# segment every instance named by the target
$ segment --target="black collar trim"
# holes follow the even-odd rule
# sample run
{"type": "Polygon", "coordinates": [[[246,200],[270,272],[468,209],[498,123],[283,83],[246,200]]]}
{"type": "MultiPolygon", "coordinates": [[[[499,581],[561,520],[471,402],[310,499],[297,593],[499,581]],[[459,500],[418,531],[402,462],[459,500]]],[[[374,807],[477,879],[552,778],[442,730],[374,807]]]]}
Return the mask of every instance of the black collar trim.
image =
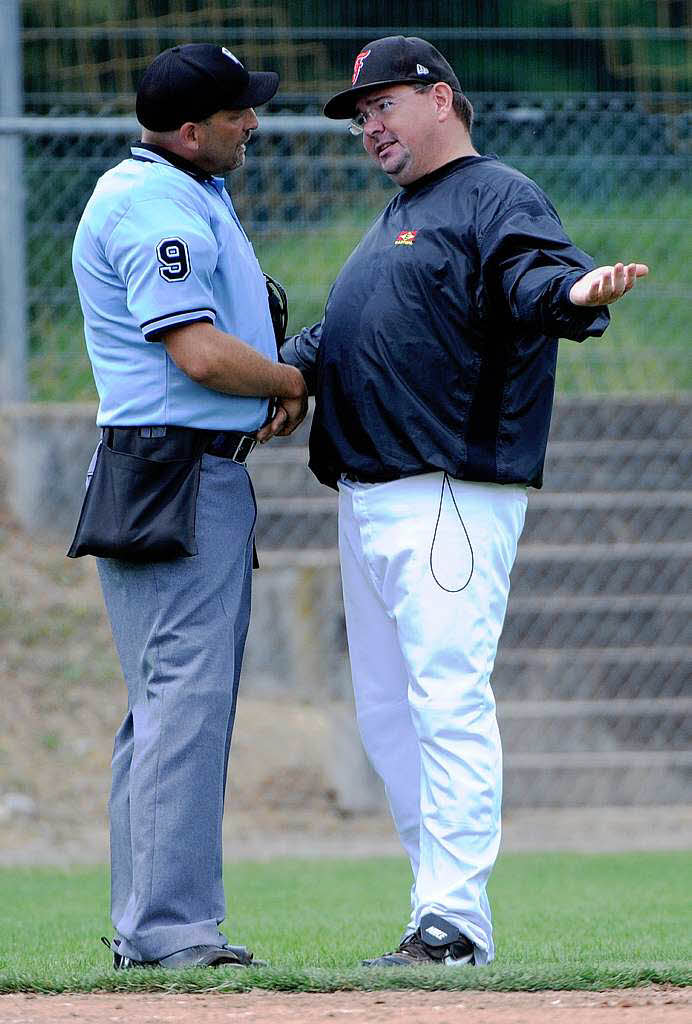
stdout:
{"type": "Polygon", "coordinates": [[[144,156],[136,154],[134,150],[147,150],[157,155],[162,157],[169,163],[202,183],[212,182],[213,176],[204,172],[191,162],[167,149],[158,145],[139,142],[131,146],[132,158],[144,162],[156,162],[150,161],[144,156]]]}

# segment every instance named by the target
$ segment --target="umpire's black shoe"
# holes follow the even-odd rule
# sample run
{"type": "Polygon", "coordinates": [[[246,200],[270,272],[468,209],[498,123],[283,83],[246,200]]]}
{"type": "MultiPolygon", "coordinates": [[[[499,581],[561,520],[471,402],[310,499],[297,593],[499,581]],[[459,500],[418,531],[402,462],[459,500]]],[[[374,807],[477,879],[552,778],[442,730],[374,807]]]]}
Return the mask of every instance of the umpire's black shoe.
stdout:
{"type": "Polygon", "coordinates": [[[363,965],[369,967],[386,967],[438,965],[443,966],[473,966],[475,962],[473,943],[455,927],[431,912],[422,918],[418,929],[404,938],[396,951],[371,959],[362,961],[363,965]]]}
{"type": "Polygon", "coordinates": [[[100,939],[113,954],[113,967],[117,970],[136,968],[159,968],[174,969],[192,967],[234,967],[267,966],[263,961],[255,961],[253,953],[242,946],[233,946],[226,944],[222,947],[207,945],[189,947],[155,961],[139,961],[126,956],[119,952],[120,939],[114,938],[111,943],[104,936],[100,939]]]}

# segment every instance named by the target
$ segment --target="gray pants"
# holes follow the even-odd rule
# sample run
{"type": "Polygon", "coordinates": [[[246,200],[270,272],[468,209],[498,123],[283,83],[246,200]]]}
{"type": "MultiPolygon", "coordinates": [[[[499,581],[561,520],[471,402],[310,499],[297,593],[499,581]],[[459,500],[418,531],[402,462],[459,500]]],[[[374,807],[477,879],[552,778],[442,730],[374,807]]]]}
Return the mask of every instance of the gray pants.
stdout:
{"type": "Polygon", "coordinates": [[[227,940],[218,927],[226,914],[222,875],[222,821],[227,768],[242,657],[249,620],[255,504],[246,468],[228,460],[204,455],[197,507],[196,532],[199,552],[197,556],[139,565],[112,559],[97,559],[101,584],[128,693],[128,711],[115,738],[110,805],[111,841],[111,907],[113,924],[121,941],[120,952],[135,959],[153,960],[197,944],[221,945],[227,940]]]}

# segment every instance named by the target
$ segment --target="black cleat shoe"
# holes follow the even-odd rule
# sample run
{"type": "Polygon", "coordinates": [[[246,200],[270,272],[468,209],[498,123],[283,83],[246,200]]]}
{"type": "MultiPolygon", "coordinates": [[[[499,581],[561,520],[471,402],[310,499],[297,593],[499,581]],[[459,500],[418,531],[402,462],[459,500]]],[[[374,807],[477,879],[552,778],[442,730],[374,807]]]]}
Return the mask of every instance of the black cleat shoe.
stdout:
{"type": "Polygon", "coordinates": [[[404,938],[396,951],[371,959],[362,961],[363,966],[372,967],[424,966],[436,965],[441,966],[475,966],[474,948],[473,943],[454,926],[434,914],[427,914],[422,919],[418,929],[404,938]]]}
{"type": "Polygon", "coordinates": [[[119,952],[120,939],[115,938],[110,942],[105,936],[101,936],[101,942],[113,953],[113,968],[116,970],[122,970],[137,967],[154,967],[158,966],[158,961],[147,962],[134,960],[124,955],[119,952]]]}
{"type": "Polygon", "coordinates": [[[105,937],[101,937],[101,941],[113,954],[113,966],[115,970],[138,968],[156,968],[175,969],[191,967],[221,967],[230,966],[234,967],[267,966],[264,961],[255,961],[253,953],[241,946],[232,946],[227,944],[221,947],[208,945],[193,946],[153,961],[139,961],[126,956],[119,952],[120,939],[114,938],[111,943],[105,937]]]}

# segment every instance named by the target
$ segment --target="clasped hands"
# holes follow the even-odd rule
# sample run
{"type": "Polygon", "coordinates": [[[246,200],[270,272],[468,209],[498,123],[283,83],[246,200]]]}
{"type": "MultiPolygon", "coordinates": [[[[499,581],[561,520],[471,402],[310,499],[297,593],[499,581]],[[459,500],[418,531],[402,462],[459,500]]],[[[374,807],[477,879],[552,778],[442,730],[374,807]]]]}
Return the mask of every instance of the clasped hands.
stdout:
{"type": "Polygon", "coordinates": [[[276,436],[288,436],[297,428],[305,417],[308,407],[308,399],[307,390],[304,379],[300,371],[291,366],[283,365],[282,369],[290,379],[289,389],[291,394],[275,398],[274,408],[270,418],[257,432],[256,437],[259,442],[263,443],[276,436]]]}

